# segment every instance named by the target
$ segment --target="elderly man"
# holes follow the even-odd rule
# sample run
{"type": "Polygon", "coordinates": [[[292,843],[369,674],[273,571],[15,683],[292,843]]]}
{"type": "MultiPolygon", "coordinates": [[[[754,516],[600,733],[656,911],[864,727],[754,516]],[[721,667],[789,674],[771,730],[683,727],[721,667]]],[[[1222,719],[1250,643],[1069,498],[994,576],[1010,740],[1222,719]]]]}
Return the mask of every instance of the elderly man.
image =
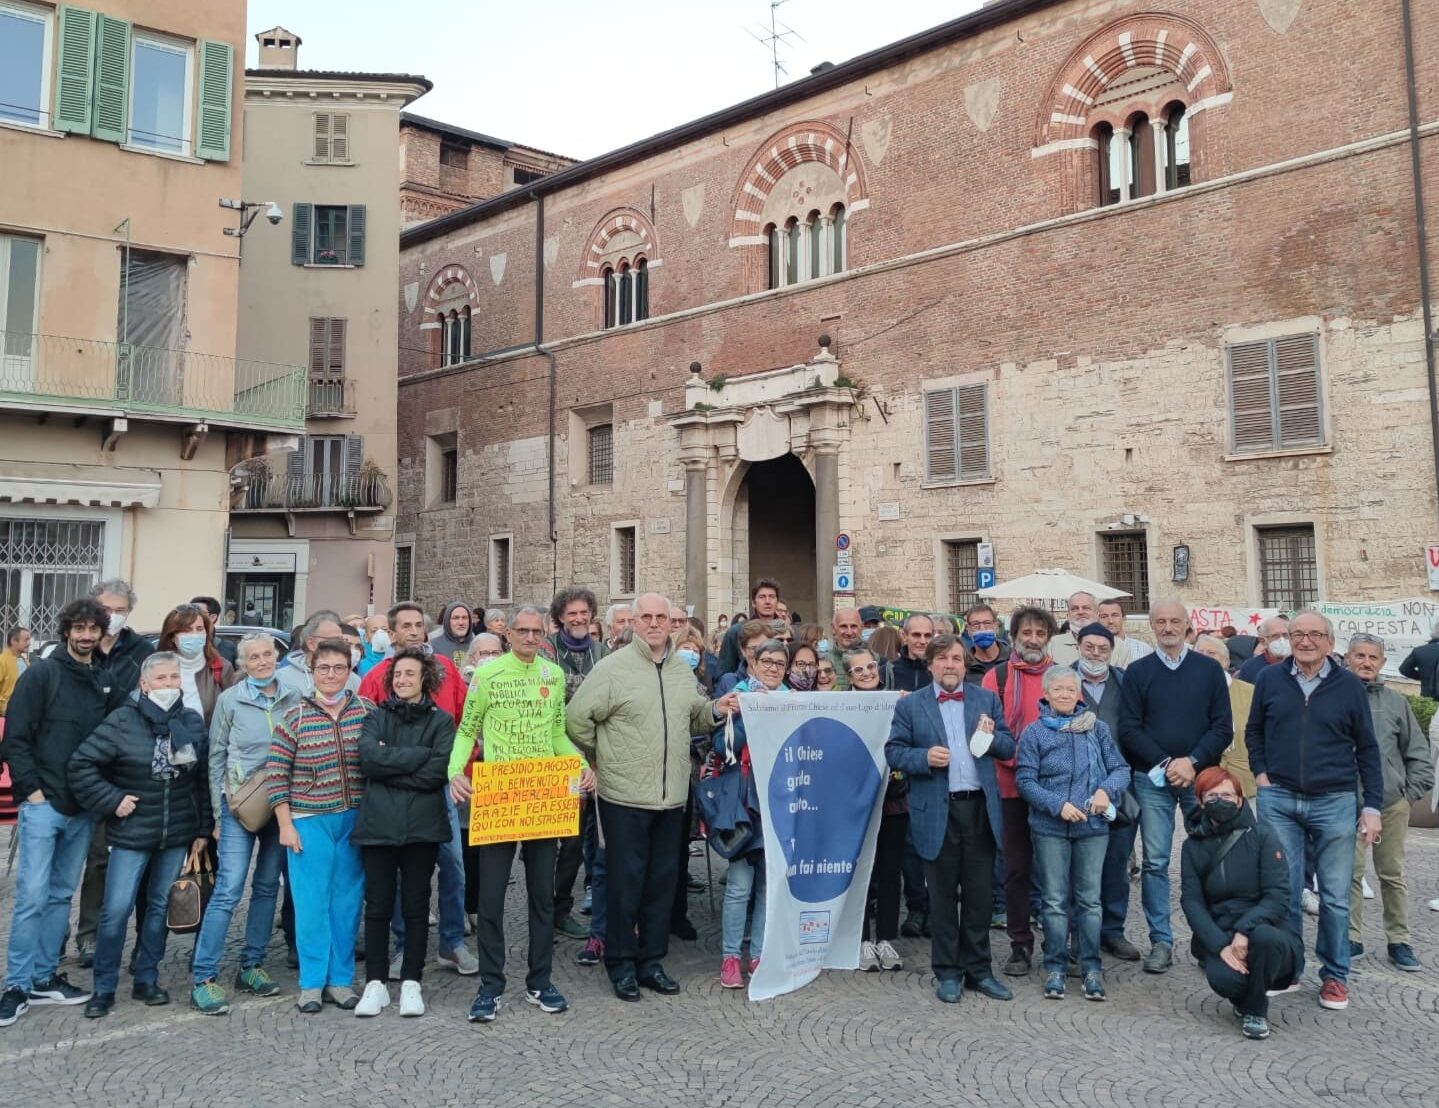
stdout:
{"type": "Polygon", "coordinates": [[[830,657],[835,666],[837,691],[846,690],[850,687],[845,674],[844,657],[846,652],[861,643],[864,628],[859,609],[854,607],[836,609],[831,622],[831,642],[830,657]]]}
{"type": "MultiPolygon", "coordinates": [[[[1386,657],[1384,640],[1366,632],[1351,635],[1344,661],[1352,673],[1364,683],[1383,769],[1383,802],[1380,813],[1382,835],[1371,845],[1379,883],[1388,960],[1398,969],[1415,973],[1423,968],[1409,944],[1407,888],[1403,872],[1405,842],[1412,805],[1434,787],[1435,777],[1431,747],[1405,697],[1386,686],[1380,673],[1386,657]]],[[[1351,958],[1364,954],[1360,933],[1366,853],[1363,839],[1357,840],[1349,908],[1349,934],[1351,958]]]]}
{"type": "MultiPolygon", "coordinates": [[[[314,696],[315,688],[310,666],[316,649],[322,641],[342,638],[340,617],[332,610],[320,610],[311,615],[302,628],[299,644],[292,643],[293,649],[286,655],[283,665],[275,671],[277,678],[283,686],[294,689],[303,697],[314,696]]],[[[351,691],[360,691],[360,679],[352,669],[345,688],[351,691]]]]}
{"type": "Polygon", "coordinates": [[[1069,596],[1067,604],[1067,625],[1064,631],[1053,638],[1049,645],[1050,656],[1056,664],[1070,666],[1079,658],[1077,631],[1095,621],[1097,610],[1096,598],[1088,591],[1080,591],[1069,596]]]}
{"type": "Polygon", "coordinates": [[[1264,621],[1260,626],[1255,654],[1240,666],[1235,675],[1240,680],[1254,684],[1266,667],[1288,659],[1292,650],[1289,633],[1289,618],[1284,615],[1275,615],[1264,621]]]}
{"type": "Polygon", "coordinates": [[[631,629],[633,625],[633,611],[631,605],[624,603],[617,603],[609,606],[604,613],[604,623],[607,649],[612,650],[618,649],[622,644],[620,640],[624,632],[631,629]]]}
{"type": "Polygon", "coordinates": [[[1419,682],[1421,695],[1433,699],[1439,699],[1439,623],[1432,628],[1430,641],[1412,650],[1400,664],[1399,672],[1403,677],[1419,682]]]}
{"type": "Polygon", "coordinates": [[[922,613],[913,613],[905,618],[901,626],[903,645],[901,655],[890,666],[891,679],[888,687],[897,691],[912,692],[931,684],[931,674],[926,658],[927,648],[934,635],[934,623],[931,617],[922,613]]]}
{"type": "Polygon", "coordinates": [[[1109,664],[1124,668],[1152,652],[1154,648],[1142,640],[1127,636],[1125,627],[1126,611],[1122,599],[1112,598],[1098,602],[1096,620],[1110,631],[1114,638],[1114,647],[1109,664]]]}
{"type": "Polygon", "coordinates": [[[1187,607],[1170,598],[1152,604],[1149,619],[1159,650],[1128,666],[1122,688],[1119,743],[1133,770],[1132,787],[1141,807],[1140,826],[1143,848],[1141,899],[1152,946],[1141,967],[1148,973],[1164,973],[1172,966],[1173,936],[1171,922],[1170,873],[1176,804],[1187,818],[1197,804],[1192,788],[1197,771],[1217,763],[1232,737],[1230,699],[1223,669],[1217,662],[1192,650],[1186,641],[1190,626],[1187,607]]]}
{"type": "Polygon", "coordinates": [[[1358,815],[1362,847],[1371,846],[1381,835],[1385,780],[1364,682],[1328,657],[1333,645],[1333,624],[1320,612],[1306,610],[1296,614],[1287,631],[1295,651],[1292,662],[1264,667],[1257,678],[1246,734],[1250,763],[1257,783],[1259,817],[1273,825],[1283,844],[1290,870],[1292,931],[1302,937],[1301,893],[1306,842],[1313,845],[1320,906],[1316,952],[1321,964],[1320,1006],[1335,1010],[1347,1008],[1350,954],[1347,936],[1349,917],[1347,898],[1354,872],[1357,793],[1363,796],[1363,810],[1358,815]]]}
{"type": "Polygon", "coordinates": [[[688,664],[673,650],[669,630],[670,602],[652,592],[636,599],[638,635],[629,645],[601,660],[570,701],[566,723],[569,737],[597,772],[598,809],[607,855],[605,964],[617,997],[627,1001],[639,1000],[641,986],[668,996],[681,988],[664,969],[679,864],[675,849],[690,788],[690,735],[708,733],[729,713],[738,712],[738,696],[732,693],[712,702],[700,692],[688,664]]]}

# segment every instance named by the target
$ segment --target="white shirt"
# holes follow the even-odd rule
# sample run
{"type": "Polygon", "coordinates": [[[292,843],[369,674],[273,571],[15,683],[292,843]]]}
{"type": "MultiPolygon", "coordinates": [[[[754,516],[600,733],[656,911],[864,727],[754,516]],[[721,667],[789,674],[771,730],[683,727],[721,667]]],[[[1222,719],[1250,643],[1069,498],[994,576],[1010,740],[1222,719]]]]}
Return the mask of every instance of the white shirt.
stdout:
{"type": "Polygon", "coordinates": [[[969,749],[963,700],[938,701],[939,694],[944,691],[937,683],[932,686],[945,729],[947,745],[950,752],[950,762],[948,768],[949,792],[977,790],[981,788],[977,763],[969,749]]]}
{"type": "Polygon", "coordinates": [[[1154,651],[1166,667],[1172,671],[1176,671],[1183,663],[1190,650],[1188,643],[1185,643],[1182,647],[1179,655],[1177,659],[1171,659],[1165,651],[1160,650],[1154,651]]]}

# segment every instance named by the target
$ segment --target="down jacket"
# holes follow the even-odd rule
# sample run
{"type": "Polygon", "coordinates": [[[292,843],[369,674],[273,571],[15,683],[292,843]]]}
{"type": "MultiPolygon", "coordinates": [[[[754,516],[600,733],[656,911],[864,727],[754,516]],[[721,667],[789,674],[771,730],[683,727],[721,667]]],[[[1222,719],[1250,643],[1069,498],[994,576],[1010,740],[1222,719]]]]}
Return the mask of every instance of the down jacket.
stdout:
{"type": "Polygon", "coordinates": [[[1261,923],[1284,929],[1290,920],[1290,889],[1289,866],[1277,833],[1267,824],[1256,820],[1247,805],[1242,805],[1234,819],[1217,826],[1206,816],[1202,807],[1196,807],[1185,820],[1188,836],[1181,850],[1181,906],[1193,933],[1190,950],[1201,963],[1227,946],[1237,932],[1248,934],[1261,923]],[[1222,859],[1218,858],[1231,832],[1239,832],[1240,838],[1222,859]]]}
{"type": "Polygon", "coordinates": [[[350,841],[358,845],[401,846],[412,843],[444,843],[450,841],[451,833],[445,790],[448,780],[447,768],[455,733],[455,722],[426,696],[417,704],[390,698],[365,717],[359,741],[360,769],[367,781],[350,841]]]}

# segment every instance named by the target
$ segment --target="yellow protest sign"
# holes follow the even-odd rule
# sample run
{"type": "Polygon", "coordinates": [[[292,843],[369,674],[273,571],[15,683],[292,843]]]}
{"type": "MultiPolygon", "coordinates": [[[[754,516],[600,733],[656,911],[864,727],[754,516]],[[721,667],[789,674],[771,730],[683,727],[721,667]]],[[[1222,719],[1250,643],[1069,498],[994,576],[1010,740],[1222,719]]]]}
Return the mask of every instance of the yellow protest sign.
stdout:
{"type": "Polygon", "coordinates": [[[478,761],[473,767],[469,836],[470,845],[574,836],[578,834],[580,788],[578,783],[584,765],[580,758],[562,756],[491,763],[478,761]]]}

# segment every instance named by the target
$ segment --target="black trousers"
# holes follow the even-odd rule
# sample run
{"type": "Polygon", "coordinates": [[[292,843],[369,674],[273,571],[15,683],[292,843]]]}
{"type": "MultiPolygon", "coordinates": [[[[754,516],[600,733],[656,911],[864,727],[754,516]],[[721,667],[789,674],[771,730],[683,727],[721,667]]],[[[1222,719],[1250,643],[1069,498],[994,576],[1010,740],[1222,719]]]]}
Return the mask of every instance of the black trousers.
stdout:
{"type": "Polygon", "coordinates": [[[864,927],[865,938],[875,941],[892,941],[898,937],[902,869],[905,852],[908,848],[909,816],[907,812],[882,815],[876,842],[875,854],[867,900],[864,927]]]}
{"type": "Polygon", "coordinates": [[[476,933],[482,990],[498,995],[504,991],[506,981],[504,969],[506,947],[503,930],[503,915],[508,883],[517,845],[522,852],[528,901],[528,970],[525,987],[530,990],[541,990],[551,985],[554,936],[554,887],[557,839],[540,839],[519,843],[509,842],[478,846],[479,906],[476,933]]]}
{"type": "Polygon", "coordinates": [[[1007,930],[1012,949],[1032,954],[1035,943],[1031,920],[1034,899],[1032,872],[1033,850],[1028,816],[1029,808],[1023,798],[1003,798],[1001,802],[1005,865],[1004,885],[1007,916],[1007,930]]]}
{"type": "Polygon", "coordinates": [[[601,801],[599,807],[607,857],[605,963],[612,982],[631,976],[646,978],[659,970],[668,951],[669,928],[678,872],[676,842],[682,830],[685,809],[648,810],[601,801]]]}
{"type": "Polygon", "coordinates": [[[693,825],[693,789],[692,787],[684,811],[683,819],[678,829],[677,876],[671,910],[671,927],[688,922],[688,896],[690,829],[693,825]]]}
{"type": "Polygon", "coordinates": [[[1231,1001],[1243,1014],[1267,1017],[1269,1002],[1267,991],[1284,987],[1291,983],[1302,964],[1303,948],[1300,939],[1286,928],[1258,925],[1249,936],[1248,974],[1241,974],[1229,967],[1217,953],[1206,956],[1204,970],[1210,987],[1219,995],[1231,1001]]]}
{"type": "Polygon", "coordinates": [[[554,914],[556,921],[572,913],[575,903],[575,885],[583,857],[583,839],[585,824],[593,818],[591,805],[583,801],[580,806],[580,834],[557,840],[557,854],[554,899],[554,914]]]}
{"type": "Polygon", "coordinates": [[[365,845],[360,848],[365,879],[364,926],[366,982],[388,980],[390,927],[394,909],[398,873],[401,913],[405,926],[401,980],[421,981],[428,943],[431,880],[437,862],[439,843],[410,843],[398,846],[365,845]]]}
{"type": "Polygon", "coordinates": [[[982,791],[949,797],[945,838],[936,859],[926,862],[926,879],[929,892],[932,941],[932,969],[937,979],[979,980],[992,974],[989,932],[993,894],[993,869],[996,847],[982,791]]]}

